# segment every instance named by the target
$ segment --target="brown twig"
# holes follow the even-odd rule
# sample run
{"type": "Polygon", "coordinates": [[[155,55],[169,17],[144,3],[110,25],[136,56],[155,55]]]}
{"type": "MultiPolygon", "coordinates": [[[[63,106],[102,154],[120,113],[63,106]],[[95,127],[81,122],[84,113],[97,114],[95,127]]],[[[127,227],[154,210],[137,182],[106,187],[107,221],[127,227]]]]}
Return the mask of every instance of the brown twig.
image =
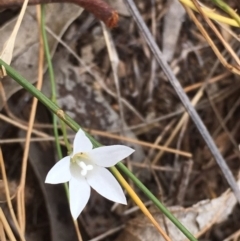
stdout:
{"type": "MultiPolygon", "coordinates": [[[[101,0],[29,0],[29,5],[43,4],[52,3],[73,3],[78,5],[94,15],[97,18],[102,21],[110,28],[116,27],[119,17],[117,12],[110,6],[105,2],[101,0]]],[[[0,0],[0,9],[9,8],[13,7],[20,6],[23,4],[24,0],[0,0]]]]}

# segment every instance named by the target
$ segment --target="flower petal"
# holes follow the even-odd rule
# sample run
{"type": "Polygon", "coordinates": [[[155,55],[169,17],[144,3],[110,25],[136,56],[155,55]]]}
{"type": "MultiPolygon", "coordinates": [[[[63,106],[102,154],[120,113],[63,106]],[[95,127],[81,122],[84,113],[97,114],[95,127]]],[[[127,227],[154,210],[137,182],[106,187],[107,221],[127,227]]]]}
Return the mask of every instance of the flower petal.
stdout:
{"type": "Polygon", "coordinates": [[[70,168],[71,176],[73,177],[79,181],[81,182],[85,179],[82,175],[81,173],[82,169],[80,167],[77,163],[72,163],[70,164],[70,168]]]}
{"type": "Polygon", "coordinates": [[[90,197],[90,190],[91,190],[89,185],[85,179],[83,179],[80,181],[74,178],[72,178],[69,182],[69,186],[70,204],[70,210],[73,218],[76,220],[86,205],[90,197]]]}
{"type": "Polygon", "coordinates": [[[55,184],[59,183],[63,183],[67,182],[71,179],[70,166],[70,156],[67,156],[65,157],[59,161],[51,168],[46,177],[45,183],[55,184]]]}
{"type": "Polygon", "coordinates": [[[97,166],[94,166],[93,170],[89,171],[86,178],[89,185],[101,195],[110,200],[114,202],[125,204],[127,204],[126,199],[126,198],[120,185],[112,174],[105,168],[97,166]]]}
{"type": "Polygon", "coordinates": [[[87,153],[90,158],[92,162],[100,166],[105,167],[109,167],[113,166],[118,162],[122,160],[132,154],[135,150],[132,149],[132,148],[122,145],[114,145],[110,146],[105,146],[97,148],[94,149],[87,153]]]}
{"type": "Polygon", "coordinates": [[[91,148],[93,147],[91,141],[89,139],[81,129],[79,129],[74,139],[73,144],[73,155],[77,153],[83,152],[87,152],[93,149],[91,148]]]}

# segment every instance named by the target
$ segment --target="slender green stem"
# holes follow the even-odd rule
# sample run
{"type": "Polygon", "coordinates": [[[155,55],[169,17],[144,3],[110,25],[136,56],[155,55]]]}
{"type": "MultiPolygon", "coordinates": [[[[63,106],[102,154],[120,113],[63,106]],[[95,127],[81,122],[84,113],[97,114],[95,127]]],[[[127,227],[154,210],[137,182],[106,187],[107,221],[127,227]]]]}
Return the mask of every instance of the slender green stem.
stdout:
{"type": "MultiPolygon", "coordinates": [[[[56,103],[56,89],[54,73],[52,64],[50,52],[45,28],[45,8],[44,4],[42,5],[41,6],[41,29],[43,40],[44,47],[46,59],[47,61],[50,79],[51,87],[51,91],[52,93],[51,98],[52,102],[56,103]]],[[[53,114],[53,129],[55,138],[55,142],[59,159],[62,159],[62,153],[60,144],[59,139],[57,124],[57,116],[53,114]]]]}
{"type": "MultiPolygon", "coordinates": [[[[12,68],[0,59],[0,65],[4,66],[6,70],[8,75],[11,77],[24,88],[41,102],[54,113],[62,120],[72,129],[77,132],[81,127],[73,120],[66,114],[54,103],[46,97],[43,93],[38,90],[23,77],[12,68]]],[[[197,241],[197,239],[178,221],[170,212],[142,183],[138,178],[134,176],[134,174],[130,172],[124,164],[118,162],[117,167],[125,173],[143,192],[169,219],[174,223],[179,230],[181,230],[184,235],[192,241],[197,241]]],[[[89,138],[93,144],[94,147],[98,147],[102,145],[96,141],[93,137],[86,133],[89,138]]]]}
{"type": "Polygon", "coordinates": [[[51,56],[48,43],[47,36],[45,28],[45,6],[43,3],[41,6],[41,30],[43,38],[44,48],[47,62],[48,66],[49,76],[50,76],[51,90],[51,99],[55,104],[56,102],[56,92],[55,77],[52,63],[51,56]]]}
{"type": "MultiPolygon", "coordinates": [[[[56,103],[56,89],[54,73],[53,67],[51,59],[51,56],[48,43],[45,27],[45,4],[41,5],[41,33],[43,38],[43,42],[45,54],[47,61],[50,79],[51,86],[51,90],[52,96],[51,94],[51,99],[53,103],[56,103]]],[[[55,140],[56,147],[58,155],[59,160],[63,158],[62,152],[59,139],[58,129],[57,125],[58,125],[57,115],[53,114],[53,128],[55,140]]],[[[66,183],[64,183],[64,188],[67,195],[69,201],[69,191],[68,184],[66,183]]]]}

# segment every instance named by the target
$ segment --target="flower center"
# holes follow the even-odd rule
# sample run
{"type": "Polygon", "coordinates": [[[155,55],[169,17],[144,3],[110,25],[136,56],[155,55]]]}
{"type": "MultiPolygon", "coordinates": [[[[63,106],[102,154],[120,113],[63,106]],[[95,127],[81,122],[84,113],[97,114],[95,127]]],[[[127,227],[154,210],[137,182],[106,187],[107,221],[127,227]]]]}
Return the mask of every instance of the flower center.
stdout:
{"type": "Polygon", "coordinates": [[[82,153],[78,153],[74,155],[71,159],[72,162],[77,164],[82,170],[81,169],[81,174],[82,176],[86,176],[88,171],[89,171],[93,169],[93,165],[89,164],[86,163],[86,160],[87,162],[89,158],[88,158],[87,154],[80,152],[82,153]]]}
{"type": "Polygon", "coordinates": [[[82,169],[82,170],[81,172],[82,176],[86,176],[87,172],[88,171],[93,169],[93,166],[91,165],[87,165],[82,161],[81,160],[78,164],[82,169]]]}
{"type": "Polygon", "coordinates": [[[85,160],[89,159],[86,153],[80,152],[81,153],[77,153],[71,157],[71,161],[74,163],[76,163],[81,159],[85,159],[85,160]]]}

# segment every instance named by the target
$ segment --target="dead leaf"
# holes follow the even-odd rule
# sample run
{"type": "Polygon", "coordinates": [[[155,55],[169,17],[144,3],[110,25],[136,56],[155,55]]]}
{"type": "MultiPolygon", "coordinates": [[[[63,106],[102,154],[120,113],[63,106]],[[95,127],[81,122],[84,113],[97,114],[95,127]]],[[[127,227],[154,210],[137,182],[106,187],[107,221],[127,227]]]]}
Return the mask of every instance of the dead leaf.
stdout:
{"type": "MultiPolygon", "coordinates": [[[[11,34],[10,33],[9,37],[5,43],[2,51],[1,52],[0,58],[8,64],[10,65],[12,58],[14,48],[15,44],[16,37],[18,32],[27,7],[28,1],[29,0],[24,0],[24,2],[22,6],[21,10],[11,34]]],[[[3,66],[2,68],[4,68],[3,66]]]]}
{"type": "MultiPolygon", "coordinates": [[[[12,64],[11,66],[23,75],[29,82],[34,83],[36,82],[38,67],[38,61],[39,39],[38,27],[36,17],[36,7],[28,7],[26,12],[21,26],[18,33],[15,46],[12,64]]],[[[72,4],[48,4],[46,11],[46,25],[57,35],[61,37],[68,27],[81,13],[82,9],[72,4]]],[[[23,88],[8,76],[1,81],[7,98],[11,97],[14,93],[23,88]]],[[[0,46],[2,47],[10,35],[15,24],[16,18],[3,26],[0,30],[0,46]]],[[[56,47],[58,43],[53,37],[49,35],[48,37],[49,45],[50,50],[52,54],[55,52],[56,47]]],[[[1,97],[0,99],[0,111],[4,104],[1,97]]]]}

